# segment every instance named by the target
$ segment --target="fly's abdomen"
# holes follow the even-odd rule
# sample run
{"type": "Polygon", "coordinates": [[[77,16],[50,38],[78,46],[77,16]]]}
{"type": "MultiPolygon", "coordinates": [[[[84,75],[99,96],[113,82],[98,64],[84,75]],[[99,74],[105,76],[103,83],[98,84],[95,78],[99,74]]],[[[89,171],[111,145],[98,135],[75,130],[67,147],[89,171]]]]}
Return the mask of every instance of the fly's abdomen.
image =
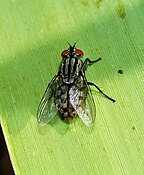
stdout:
{"type": "Polygon", "coordinates": [[[70,58],[66,58],[62,63],[61,68],[61,72],[62,78],[64,83],[69,84],[74,83],[75,79],[78,77],[79,73],[79,72],[81,69],[82,65],[82,61],[80,59],[74,58],[68,57],[70,58]]]}
{"type": "Polygon", "coordinates": [[[67,120],[72,120],[75,115],[77,115],[77,111],[82,110],[81,107],[82,104],[84,103],[86,95],[86,91],[83,89],[85,89],[82,82],[81,81],[82,76],[79,76],[77,80],[73,84],[69,85],[65,84],[61,85],[56,92],[56,106],[58,107],[59,111],[62,115],[63,120],[65,118],[69,119],[67,120]]]}
{"type": "Polygon", "coordinates": [[[73,118],[76,114],[76,113],[75,109],[74,109],[72,104],[70,103],[69,96],[70,95],[69,92],[70,86],[65,84],[63,84],[63,85],[59,87],[56,93],[56,94],[55,98],[56,97],[55,101],[56,105],[57,106],[59,111],[62,115],[62,119],[67,118],[68,120],[72,120],[73,118]]]}
{"type": "Polygon", "coordinates": [[[70,119],[74,119],[72,118],[74,117],[76,113],[72,105],[69,100],[69,85],[64,84],[60,86],[57,91],[55,97],[56,98],[55,101],[57,108],[58,106],[59,111],[62,115],[63,120],[65,118],[66,118],[70,120],[70,119]]]}

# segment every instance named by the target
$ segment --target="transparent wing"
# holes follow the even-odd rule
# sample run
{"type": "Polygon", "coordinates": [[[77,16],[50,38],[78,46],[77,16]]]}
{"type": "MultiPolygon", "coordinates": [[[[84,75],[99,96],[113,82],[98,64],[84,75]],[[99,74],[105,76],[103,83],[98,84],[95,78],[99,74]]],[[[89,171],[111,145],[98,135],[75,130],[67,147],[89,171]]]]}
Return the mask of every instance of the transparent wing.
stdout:
{"type": "Polygon", "coordinates": [[[69,93],[70,98],[70,102],[73,107],[76,111],[78,115],[87,126],[90,126],[94,121],[96,114],[96,109],[95,105],[91,92],[91,90],[88,84],[87,83],[86,78],[84,76],[80,76],[78,81],[81,82],[80,87],[79,87],[77,83],[77,87],[74,87],[70,89],[69,93]]]}
{"type": "Polygon", "coordinates": [[[58,82],[57,77],[59,76],[55,75],[57,76],[54,76],[52,80],[48,86],[45,92],[39,105],[37,113],[37,117],[38,123],[40,123],[42,125],[46,125],[56,114],[58,110],[58,109],[55,104],[54,93],[55,93],[58,82]]]}

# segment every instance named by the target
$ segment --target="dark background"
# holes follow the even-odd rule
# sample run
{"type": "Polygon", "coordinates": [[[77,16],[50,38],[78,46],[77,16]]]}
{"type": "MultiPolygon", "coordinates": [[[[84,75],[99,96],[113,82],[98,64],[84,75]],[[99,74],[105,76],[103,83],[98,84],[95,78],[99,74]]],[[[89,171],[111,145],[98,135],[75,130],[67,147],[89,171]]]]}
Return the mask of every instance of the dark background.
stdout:
{"type": "Polygon", "coordinates": [[[14,173],[10,159],[6,145],[5,139],[4,138],[4,134],[3,136],[1,125],[0,128],[0,175],[15,175],[14,173]]]}

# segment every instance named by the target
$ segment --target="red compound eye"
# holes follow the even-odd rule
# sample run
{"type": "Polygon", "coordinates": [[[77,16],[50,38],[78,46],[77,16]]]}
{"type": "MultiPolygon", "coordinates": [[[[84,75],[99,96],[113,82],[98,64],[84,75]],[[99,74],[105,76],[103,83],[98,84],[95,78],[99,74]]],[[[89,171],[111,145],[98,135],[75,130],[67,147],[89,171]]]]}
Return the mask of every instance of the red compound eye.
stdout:
{"type": "Polygon", "coordinates": [[[62,57],[64,57],[68,54],[68,50],[64,50],[61,54],[62,57]]]}
{"type": "Polygon", "coordinates": [[[77,55],[81,56],[85,55],[84,54],[82,50],[76,49],[76,51],[75,51],[77,55]]]}

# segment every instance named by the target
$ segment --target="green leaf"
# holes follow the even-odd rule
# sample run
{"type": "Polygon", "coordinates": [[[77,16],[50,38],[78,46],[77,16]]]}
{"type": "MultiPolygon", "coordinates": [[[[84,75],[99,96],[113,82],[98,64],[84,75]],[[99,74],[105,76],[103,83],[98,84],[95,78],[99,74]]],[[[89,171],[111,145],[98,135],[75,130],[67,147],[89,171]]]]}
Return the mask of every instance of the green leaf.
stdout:
{"type": "Polygon", "coordinates": [[[28,0],[22,1],[16,0],[0,2],[0,45],[1,49],[0,54],[0,119],[14,170],[17,175],[26,175],[67,174],[71,175],[75,174],[92,175],[113,175],[126,174],[143,175],[144,169],[144,151],[143,147],[144,137],[143,127],[144,119],[143,115],[144,111],[143,66],[144,50],[143,46],[144,30],[144,22],[143,18],[144,6],[142,0],[135,1],[131,0],[125,1],[121,0],[105,1],[100,0],[92,1],[81,0],[77,1],[70,0],[56,1],[57,0],[49,1],[44,0],[40,1],[28,0]],[[82,121],[78,117],[68,124],[60,120],[58,114],[45,128],[38,125],[36,117],[37,108],[43,94],[48,84],[57,71],[61,59],[60,54],[63,50],[68,48],[67,40],[72,44],[78,40],[77,47],[85,52],[84,60],[87,56],[92,60],[101,57],[102,61],[88,67],[86,74],[88,80],[98,85],[105,93],[114,98],[117,102],[113,103],[104,97],[93,88],[92,89],[93,96],[95,100],[97,115],[93,126],[89,127],[85,126],[82,121]]]}

